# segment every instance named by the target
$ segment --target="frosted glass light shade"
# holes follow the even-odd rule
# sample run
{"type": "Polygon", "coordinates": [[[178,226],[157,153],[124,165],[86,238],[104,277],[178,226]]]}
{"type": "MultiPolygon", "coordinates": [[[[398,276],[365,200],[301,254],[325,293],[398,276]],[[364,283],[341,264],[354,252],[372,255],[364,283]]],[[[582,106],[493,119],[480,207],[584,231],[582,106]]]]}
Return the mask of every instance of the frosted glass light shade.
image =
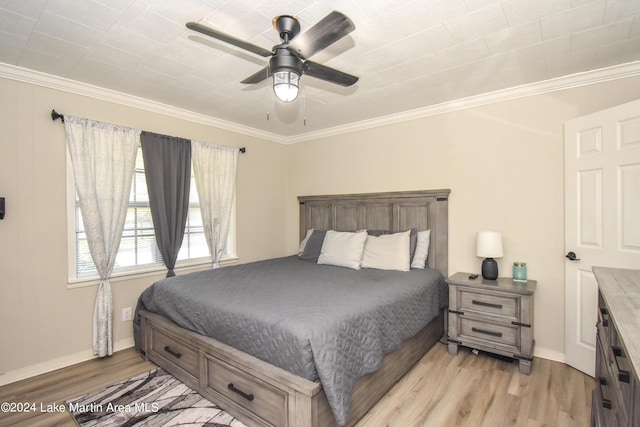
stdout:
{"type": "Polygon", "coordinates": [[[296,99],[298,92],[298,87],[299,75],[294,72],[287,70],[282,71],[277,71],[273,73],[273,87],[277,98],[284,102],[290,102],[296,99]]]}
{"type": "Polygon", "coordinates": [[[498,258],[503,256],[503,249],[501,233],[496,231],[482,231],[477,233],[477,239],[476,254],[478,257],[493,258],[498,258]]]}

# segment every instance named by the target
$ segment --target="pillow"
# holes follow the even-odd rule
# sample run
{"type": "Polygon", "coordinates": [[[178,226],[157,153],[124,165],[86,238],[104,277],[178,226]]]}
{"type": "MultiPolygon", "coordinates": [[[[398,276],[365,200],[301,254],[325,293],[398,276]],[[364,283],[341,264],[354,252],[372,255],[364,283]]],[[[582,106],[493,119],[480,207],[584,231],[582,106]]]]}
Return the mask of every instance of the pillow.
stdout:
{"type": "Polygon", "coordinates": [[[314,229],[308,239],[305,246],[303,252],[298,256],[302,259],[309,260],[307,261],[317,262],[320,255],[323,244],[325,237],[326,231],[322,230],[316,230],[314,229]]]}
{"type": "Polygon", "coordinates": [[[330,230],[326,232],[319,257],[317,263],[322,264],[338,266],[359,270],[362,259],[365,243],[367,236],[367,232],[341,232],[330,230]]]}
{"type": "Polygon", "coordinates": [[[368,236],[366,242],[363,256],[361,264],[362,268],[371,268],[385,270],[389,270],[410,271],[410,238],[411,230],[405,232],[376,236],[368,236]]]}
{"type": "Polygon", "coordinates": [[[413,228],[409,231],[411,231],[410,236],[410,259],[413,260],[417,246],[417,229],[413,228]]]}
{"type": "Polygon", "coordinates": [[[301,255],[303,252],[309,238],[313,232],[313,229],[308,229],[304,239],[300,242],[298,253],[298,255],[301,255]]]}
{"type": "Polygon", "coordinates": [[[419,231],[418,233],[416,249],[415,254],[411,263],[411,267],[414,268],[424,269],[425,267],[428,256],[430,241],[430,229],[425,231],[419,231]]]}

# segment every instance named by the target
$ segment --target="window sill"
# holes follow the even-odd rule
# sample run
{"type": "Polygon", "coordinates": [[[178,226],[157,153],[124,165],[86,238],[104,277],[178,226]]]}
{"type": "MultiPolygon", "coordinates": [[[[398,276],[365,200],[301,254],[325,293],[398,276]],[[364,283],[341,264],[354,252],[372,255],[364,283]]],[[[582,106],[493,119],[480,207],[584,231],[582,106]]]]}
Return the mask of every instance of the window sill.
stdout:
{"type": "MultiPolygon", "coordinates": [[[[166,267],[162,266],[155,266],[148,269],[115,273],[110,277],[110,283],[115,283],[135,279],[154,276],[167,271],[166,267]]],[[[178,274],[184,274],[199,270],[203,270],[207,267],[211,267],[212,263],[210,259],[200,261],[182,263],[175,267],[174,271],[178,274]]],[[[100,279],[96,276],[73,279],[68,279],[67,285],[67,289],[75,289],[100,285],[100,279]]],[[[226,257],[219,262],[221,267],[237,264],[239,259],[236,255],[226,257]]]]}

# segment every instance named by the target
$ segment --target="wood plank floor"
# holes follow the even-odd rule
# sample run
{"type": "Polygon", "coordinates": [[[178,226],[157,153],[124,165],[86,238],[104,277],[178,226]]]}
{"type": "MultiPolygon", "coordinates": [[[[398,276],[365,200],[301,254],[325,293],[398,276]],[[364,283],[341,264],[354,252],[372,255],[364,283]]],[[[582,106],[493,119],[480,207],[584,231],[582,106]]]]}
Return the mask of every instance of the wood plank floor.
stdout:
{"type": "MultiPolygon", "coordinates": [[[[591,395],[594,383],[592,378],[564,364],[543,359],[534,359],[531,376],[520,374],[516,363],[508,363],[484,354],[474,355],[467,349],[461,348],[457,356],[448,355],[446,344],[436,344],[406,376],[358,423],[357,427],[388,427],[515,426],[531,427],[538,426],[589,426],[591,395]]],[[[76,426],[69,413],[41,412],[41,408],[63,404],[64,400],[87,393],[154,368],[153,364],[145,361],[132,349],[126,349],[106,359],[97,359],[19,382],[0,387],[0,402],[18,402],[35,403],[37,411],[24,413],[0,413],[0,426],[76,426]]]]}
{"type": "Polygon", "coordinates": [[[534,358],[531,375],[520,374],[517,363],[503,361],[483,353],[475,355],[468,349],[460,347],[457,356],[448,354],[446,345],[436,344],[357,425],[357,427],[376,427],[427,426],[431,427],[470,426],[478,427],[515,426],[531,427],[538,426],[590,426],[591,395],[594,385],[594,379],[565,364],[544,359],[534,358]]]}
{"type": "Polygon", "coordinates": [[[0,387],[0,402],[35,403],[36,407],[36,412],[14,413],[0,413],[0,426],[40,426],[45,427],[62,426],[75,427],[76,424],[68,412],[41,412],[40,407],[41,403],[45,409],[52,404],[64,404],[65,400],[98,390],[106,386],[148,371],[157,366],[150,362],[144,361],[134,349],[130,348],[116,353],[110,357],[102,359],[95,359],[25,380],[0,387]]]}

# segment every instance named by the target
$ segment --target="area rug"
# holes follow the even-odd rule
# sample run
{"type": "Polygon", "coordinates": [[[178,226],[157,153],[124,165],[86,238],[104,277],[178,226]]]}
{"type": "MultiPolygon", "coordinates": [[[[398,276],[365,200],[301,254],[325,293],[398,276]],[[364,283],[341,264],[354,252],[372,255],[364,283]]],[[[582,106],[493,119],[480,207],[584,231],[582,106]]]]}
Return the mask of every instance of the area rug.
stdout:
{"type": "Polygon", "coordinates": [[[67,408],[78,425],[82,427],[98,426],[103,427],[163,426],[222,427],[247,427],[242,423],[160,368],[149,372],[112,385],[98,391],[66,401],[67,408]]]}

